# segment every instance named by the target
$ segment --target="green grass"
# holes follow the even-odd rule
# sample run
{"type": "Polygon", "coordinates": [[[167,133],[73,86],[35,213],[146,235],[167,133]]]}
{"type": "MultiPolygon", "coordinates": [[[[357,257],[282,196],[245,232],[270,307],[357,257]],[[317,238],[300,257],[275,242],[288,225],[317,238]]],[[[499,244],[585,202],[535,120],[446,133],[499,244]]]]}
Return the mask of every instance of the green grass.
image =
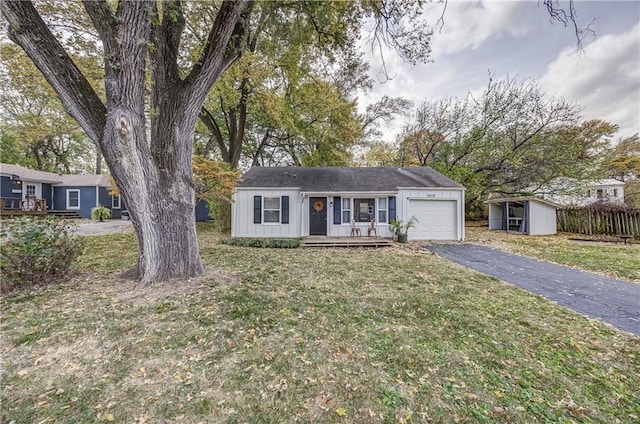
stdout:
{"type": "Polygon", "coordinates": [[[552,262],[631,281],[640,282],[640,244],[627,245],[620,243],[570,240],[570,238],[580,237],[580,235],[566,233],[550,236],[530,236],[500,231],[489,231],[484,227],[467,227],[467,241],[486,244],[508,251],[552,262]]]}
{"type": "Polygon", "coordinates": [[[116,273],[134,264],[135,241],[130,234],[91,238],[77,279],[59,287],[2,298],[1,399],[2,422],[28,423],[161,422],[249,423],[282,422],[326,423],[417,422],[637,422],[640,417],[640,339],[588,319],[508,285],[406,247],[380,250],[352,249],[255,249],[217,244],[217,234],[200,227],[202,256],[207,268],[206,275],[180,284],[135,291],[135,283],[118,279],[116,273]]]}

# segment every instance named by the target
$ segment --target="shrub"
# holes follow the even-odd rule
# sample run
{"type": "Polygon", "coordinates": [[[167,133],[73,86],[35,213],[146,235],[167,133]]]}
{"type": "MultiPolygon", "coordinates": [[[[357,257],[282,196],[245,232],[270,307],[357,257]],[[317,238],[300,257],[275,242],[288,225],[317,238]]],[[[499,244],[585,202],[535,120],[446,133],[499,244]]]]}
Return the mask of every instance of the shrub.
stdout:
{"type": "Polygon", "coordinates": [[[22,217],[6,224],[6,238],[0,246],[0,271],[2,275],[0,286],[3,291],[27,288],[34,285],[41,285],[54,284],[60,282],[70,273],[72,264],[83,251],[83,239],[71,237],[73,229],[69,223],[63,220],[54,218],[40,218],[22,217]]]}
{"type": "Polygon", "coordinates": [[[229,238],[221,240],[221,243],[224,244],[245,247],[272,248],[296,248],[300,246],[301,238],[291,239],[281,239],[259,238],[229,238]]]}
{"type": "Polygon", "coordinates": [[[101,205],[99,205],[92,208],[90,214],[92,220],[98,220],[101,222],[105,219],[109,219],[111,216],[111,210],[105,206],[101,205]]]}

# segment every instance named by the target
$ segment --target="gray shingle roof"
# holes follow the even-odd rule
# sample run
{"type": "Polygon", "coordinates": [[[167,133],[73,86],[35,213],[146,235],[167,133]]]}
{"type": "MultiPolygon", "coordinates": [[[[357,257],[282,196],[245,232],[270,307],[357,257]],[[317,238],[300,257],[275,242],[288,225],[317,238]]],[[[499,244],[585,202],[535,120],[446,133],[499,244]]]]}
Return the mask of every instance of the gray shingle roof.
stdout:
{"type": "Polygon", "coordinates": [[[23,180],[50,183],[58,183],[62,181],[62,177],[58,174],[47,172],[34,170],[17,165],[1,163],[0,166],[0,173],[7,175],[17,175],[23,180]]]}
{"type": "Polygon", "coordinates": [[[386,191],[395,191],[402,187],[457,188],[463,188],[458,183],[428,167],[397,168],[387,167],[326,167],[318,168],[296,167],[254,167],[241,177],[237,187],[244,188],[254,187],[258,188],[285,187],[298,188],[305,191],[347,192],[361,191],[365,192],[386,191]]]}
{"type": "Polygon", "coordinates": [[[47,183],[68,186],[93,186],[110,187],[109,177],[104,175],[95,175],[89,174],[79,175],[69,175],[65,174],[61,175],[56,173],[35,170],[23,167],[19,165],[0,163],[0,173],[6,175],[18,175],[22,180],[47,183]]]}

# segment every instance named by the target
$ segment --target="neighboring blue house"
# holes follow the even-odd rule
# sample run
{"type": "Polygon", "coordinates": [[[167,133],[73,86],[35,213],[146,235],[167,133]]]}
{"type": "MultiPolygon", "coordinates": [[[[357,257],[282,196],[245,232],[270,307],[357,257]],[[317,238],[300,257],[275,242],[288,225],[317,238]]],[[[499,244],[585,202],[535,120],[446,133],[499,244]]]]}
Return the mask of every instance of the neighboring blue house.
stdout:
{"type": "Polygon", "coordinates": [[[119,195],[113,196],[109,194],[110,181],[106,175],[65,175],[29,169],[18,165],[1,163],[0,168],[0,195],[3,209],[30,209],[34,203],[42,204],[47,211],[76,211],[81,218],[90,218],[91,209],[99,204],[111,208],[112,218],[120,218],[124,205],[119,195]]]}
{"type": "MultiPolygon", "coordinates": [[[[108,175],[66,175],[34,170],[17,165],[0,163],[0,192],[1,208],[7,210],[24,209],[33,210],[35,205],[42,206],[45,211],[76,211],[81,218],[90,218],[91,209],[99,204],[110,208],[112,218],[121,218],[122,211],[126,209],[124,202],[120,195],[114,196],[109,194],[110,183],[108,175]]],[[[195,207],[196,221],[209,221],[209,216],[206,202],[199,200],[195,207]]]]}

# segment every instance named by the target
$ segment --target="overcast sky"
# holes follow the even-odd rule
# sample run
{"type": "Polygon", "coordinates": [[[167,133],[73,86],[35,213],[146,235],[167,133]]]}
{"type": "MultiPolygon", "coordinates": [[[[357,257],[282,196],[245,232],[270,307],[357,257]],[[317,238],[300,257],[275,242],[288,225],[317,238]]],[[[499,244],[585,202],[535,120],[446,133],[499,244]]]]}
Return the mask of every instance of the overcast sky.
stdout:
{"type": "MultiPolygon", "coordinates": [[[[416,105],[427,99],[454,97],[463,98],[469,92],[481,91],[487,86],[489,71],[496,77],[538,78],[545,94],[559,96],[583,106],[582,119],[601,119],[618,125],[620,129],[616,137],[628,137],[640,131],[640,4],[637,0],[619,1],[575,1],[579,24],[585,26],[590,23],[595,36],[585,39],[583,54],[576,53],[576,39],[572,28],[565,28],[561,23],[551,23],[546,9],[535,0],[503,1],[471,1],[449,0],[444,18],[444,26],[432,38],[432,63],[413,66],[397,59],[389,52],[384,53],[387,70],[392,80],[376,84],[372,92],[362,95],[359,100],[361,112],[369,104],[378,100],[384,95],[399,96],[412,100],[416,105]]],[[[382,81],[380,57],[365,49],[367,58],[372,66],[372,76],[382,81]]],[[[432,24],[442,13],[442,4],[434,3],[426,7],[432,24]]],[[[385,138],[391,142],[403,124],[402,118],[385,131],[385,138]]],[[[559,5],[567,7],[569,1],[561,0],[559,5]]]]}

